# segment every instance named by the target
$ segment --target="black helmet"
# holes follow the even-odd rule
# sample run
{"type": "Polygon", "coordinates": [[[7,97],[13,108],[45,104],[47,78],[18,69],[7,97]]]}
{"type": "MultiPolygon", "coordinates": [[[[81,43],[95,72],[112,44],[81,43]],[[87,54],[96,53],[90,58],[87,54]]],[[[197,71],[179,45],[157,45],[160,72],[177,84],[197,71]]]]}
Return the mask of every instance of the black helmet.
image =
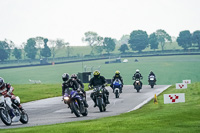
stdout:
{"type": "Polygon", "coordinates": [[[72,74],[71,77],[72,78],[77,79],[77,75],[76,74],[72,74]]]}
{"type": "Polygon", "coordinates": [[[62,76],[63,81],[67,81],[69,78],[70,77],[68,73],[64,73],[62,76]]]}
{"type": "Polygon", "coordinates": [[[1,76],[0,79],[0,89],[4,87],[2,86],[5,86],[4,80],[1,76]]]}

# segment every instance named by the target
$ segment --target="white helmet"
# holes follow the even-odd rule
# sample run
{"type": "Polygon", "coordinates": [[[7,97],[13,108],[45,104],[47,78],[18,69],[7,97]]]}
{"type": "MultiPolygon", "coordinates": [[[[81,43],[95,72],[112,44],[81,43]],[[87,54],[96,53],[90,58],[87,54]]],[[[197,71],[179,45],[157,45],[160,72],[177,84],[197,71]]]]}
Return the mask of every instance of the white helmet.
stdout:
{"type": "Polygon", "coordinates": [[[139,72],[139,69],[136,69],[136,72],[139,72]]]}

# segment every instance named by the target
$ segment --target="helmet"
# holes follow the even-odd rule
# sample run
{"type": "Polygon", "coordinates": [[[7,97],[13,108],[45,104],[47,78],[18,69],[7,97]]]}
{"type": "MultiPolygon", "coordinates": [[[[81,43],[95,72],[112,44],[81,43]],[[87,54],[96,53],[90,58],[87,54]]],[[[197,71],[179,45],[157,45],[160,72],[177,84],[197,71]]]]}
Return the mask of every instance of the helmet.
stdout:
{"type": "Polygon", "coordinates": [[[69,78],[69,74],[68,73],[64,73],[62,76],[63,81],[67,81],[69,78]]]}
{"type": "Polygon", "coordinates": [[[2,87],[3,89],[5,85],[4,80],[1,76],[0,79],[0,90],[2,87]]]}
{"type": "Polygon", "coordinates": [[[120,71],[117,70],[115,73],[116,74],[118,74],[119,76],[120,72],[120,71]]]}
{"type": "Polygon", "coordinates": [[[77,75],[76,74],[72,74],[71,77],[72,78],[77,79],[77,75]]]}
{"type": "Polygon", "coordinates": [[[120,71],[117,70],[115,73],[115,75],[117,78],[120,74],[120,71]]]}
{"type": "Polygon", "coordinates": [[[139,69],[136,69],[136,72],[139,72],[139,69]]]}
{"type": "Polygon", "coordinates": [[[94,77],[99,77],[100,75],[100,71],[96,70],[93,72],[94,77]]]}

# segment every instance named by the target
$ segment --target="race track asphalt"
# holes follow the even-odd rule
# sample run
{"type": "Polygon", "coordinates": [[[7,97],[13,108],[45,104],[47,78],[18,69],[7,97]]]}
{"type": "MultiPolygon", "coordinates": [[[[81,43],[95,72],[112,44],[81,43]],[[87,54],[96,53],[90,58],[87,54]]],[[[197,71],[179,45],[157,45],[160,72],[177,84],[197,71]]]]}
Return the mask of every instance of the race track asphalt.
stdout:
{"type": "Polygon", "coordinates": [[[89,105],[88,112],[88,116],[85,116],[77,117],[73,114],[71,114],[71,111],[66,104],[64,104],[61,97],[57,97],[34,101],[22,104],[24,108],[27,112],[29,116],[29,120],[28,124],[21,124],[20,122],[14,123],[13,122],[11,126],[6,126],[0,119],[0,129],[9,128],[30,127],[30,126],[47,125],[52,124],[69,122],[76,121],[88,120],[117,115],[135,110],[141,107],[148,102],[153,98],[154,98],[155,93],[157,95],[159,94],[169,87],[171,85],[156,85],[153,89],[152,87],[151,89],[149,85],[144,85],[138,94],[132,85],[125,85],[123,89],[123,93],[121,94],[119,98],[115,98],[114,93],[112,93],[111,87],[107,87],[110,93],[109,99],[110,103],[107,107],[106,111],[104,112],[100,112],[98,108],[99,107],[93,107],[94,104],[90,97],[90,93],[93,91],[87,91],[87,101],[89,105]]]}

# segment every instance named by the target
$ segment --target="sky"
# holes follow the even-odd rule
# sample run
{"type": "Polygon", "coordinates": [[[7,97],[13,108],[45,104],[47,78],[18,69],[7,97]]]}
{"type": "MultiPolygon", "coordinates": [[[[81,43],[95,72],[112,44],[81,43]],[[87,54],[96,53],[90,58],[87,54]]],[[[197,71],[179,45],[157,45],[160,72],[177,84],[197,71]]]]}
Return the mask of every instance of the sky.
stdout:
{"type": "Polygon", "coordinates": [[[200,0],[0,0],[0,42],[6,39],[14,42],[16,46],[20,46],[23,42],[27,42],[29,38],[40,36],[53,40],[60,39],[64,39],[65,42],[69,42],[71,46],[83,46],[88,45],[82,41],[85,32],[92,31],[103,37],[110,37],[119,40],[124,35],[130,35],[131,32],[135,30],[141,30],[146,31],[148,35],[149,35],[159,29],[163,29],[171,36],[177,37],[182,30],[189,30],[191,33],[197,30],[200,30],[200,0]]]}

